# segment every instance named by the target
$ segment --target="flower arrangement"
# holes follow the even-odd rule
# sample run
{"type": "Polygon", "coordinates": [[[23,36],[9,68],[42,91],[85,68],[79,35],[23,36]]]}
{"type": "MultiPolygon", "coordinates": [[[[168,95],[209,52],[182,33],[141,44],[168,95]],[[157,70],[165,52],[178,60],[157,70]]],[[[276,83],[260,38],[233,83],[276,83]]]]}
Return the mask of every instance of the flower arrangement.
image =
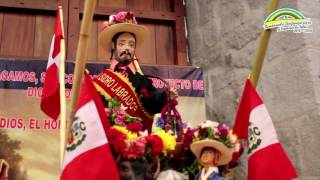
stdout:
{"type": "MultiPolygon", "coordinates": [[[[149,135],[147,131],[142,131],[142,123],[136,118],[131,117],[127,120],[128,116],[122,112],[118,109],[118,105],[114,106],[112,105],[108,107],[114,107],[108,109],[109,113],[109,118],[115,123],[112,127],[107,130],[107,134],[109,142],[114,152],[122,156],[123,158],[132,160],[133,159],[141,159],[145,157],[158,156],[162,155],[167,156],[169,152],[175,150],[176,141],[175,137],[170,134],[159,128],[149,135]],[[117,110],[115,112],[115,106],[117,110]]],[[[118,104],[114,99],[113,104],[118,104]]]]}
{"type": "Polygon", "coordinates": [[[173,151],[175,148],[175,138],[169,134],[160,129],[156,132],[151,134],[147,134],[147,132],[141,132],[143,131],[135,132],[131,131],[125,126],[114,125],[107,130],[107,134],[109,142],[115,153],[120,154],[123,158],[130,159],[140,159],[146,156],[155,156],[162,155],[166,156],[169,151],[173,151]]]}
{"type": "Polygon", "coordinates": [[[129,127],[128,128],[133,131],[140,131],[142,128],[142,124],[137,122],[142,120],[137,117],[133,117],[126,113],[126,108],[119,103],[116,99],[112,98],[108,100],[108,108],[105,108],[105,111],[109,120],[111,123],[112,124],[120,125],[122,126],[129,125],[129,127]]]}
{"type": "Polygon", "coordinates": [[[216,140],[222,143],[228,147],[228,148],[232,148],[233,150],[237,150],[240,145],[237,139],[237,137],[229,127],[225,124],[221,124],[217,122],[207,120],[200,124],[198,128],[194,130],[193,142],[196,141],[206,139],[211,139],[216,140]]]}
{"type": "Polygon", "coordinates": [[[133,13],[134,12],[127,12],[123,11],[116,14],[112,15],[109,16],[109,20],[107,21],[103,21],[103,23],[101,23],[100,28],[102,30],[111,26],[115,24],[122,23],[136,24],[138,23],[133,13]]]}
{"type": "Polygon", "coordinates": [[[118,23],[124,23],[137,24],[137,22],[135,18],[133,13],[131,12],[127,12],[123,11],[121,12],[120,12],[114,15],[110,15],[109,20],[109,25],[112,25],[118,23]]]}

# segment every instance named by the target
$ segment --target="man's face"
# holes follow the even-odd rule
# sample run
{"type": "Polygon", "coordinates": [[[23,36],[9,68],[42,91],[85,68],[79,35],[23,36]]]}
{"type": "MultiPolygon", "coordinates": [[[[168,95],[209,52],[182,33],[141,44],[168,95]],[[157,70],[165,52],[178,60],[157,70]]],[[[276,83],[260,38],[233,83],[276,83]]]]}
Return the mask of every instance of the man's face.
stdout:
{"type": "Polygon", "coordinates": [[[135,51],[135,47],[136,43],[135,38],[132,34],[128,33],[123,33],[117,38],[115,47],[114,56],[117,61],[122,64],[129,64],[132,60],[134,56],[135,51]]]}

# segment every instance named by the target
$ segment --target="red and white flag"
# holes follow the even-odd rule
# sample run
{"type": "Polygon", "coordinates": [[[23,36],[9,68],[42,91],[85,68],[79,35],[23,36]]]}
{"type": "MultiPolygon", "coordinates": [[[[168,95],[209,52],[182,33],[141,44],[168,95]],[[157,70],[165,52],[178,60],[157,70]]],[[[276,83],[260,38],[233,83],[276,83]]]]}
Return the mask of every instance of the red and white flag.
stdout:
{"type": "Polygon", "coordinates": [[[297,174],[292,164],[288,158],[278,139],[277,135],[270,116],[263,102],[249,80],[247,80],[237,114],[233,131],[240,139],[244,139],[248,138],[248,180],[289,180],[297,177],[297,174]]]}
{"type": "Polygon", "coordinates": [[[61,180],[69,180],[84,179],[88,180],[109,179],[115,180],[119,179],[119,174],[107,140],[106,129],[110,126],[107,121],[107,117],[100,98],[95,88],[89,75],[85,75],[75,118],[71,128],[72,132],[72,139],[67,143],[65,156],[63,164],[63,170],[61,176],[61,180]]]}
{"type": "Polygon", "coordinates": [[[52,40],[49,54],[47,67],[44,85],[42,93],[41,104],[41,110],[45,113],[50,117],[56,120],[60,113],[60,106],[59,77],[60,57],[61,51],[60,47],[61,39],[63,39],[62,27],[60,17],[59,10],[57,10],[56,20],[55,25],[54,34],[52,40]]]}

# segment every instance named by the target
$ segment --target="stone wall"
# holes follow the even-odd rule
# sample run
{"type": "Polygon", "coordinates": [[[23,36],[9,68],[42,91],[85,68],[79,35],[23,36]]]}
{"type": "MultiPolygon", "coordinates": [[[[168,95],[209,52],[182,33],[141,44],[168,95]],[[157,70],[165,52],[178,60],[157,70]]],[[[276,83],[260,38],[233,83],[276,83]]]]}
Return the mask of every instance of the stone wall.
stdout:
{"type": "MultiPolygon", "coordinates": [[[[320,179],[320,143],[319,139],[320,135],[320,6],[320,0],[309,1],[297,0],[282,0],[278,7],[288,7],[297,9],[313,21],[313,34],[295,34],[291,32],[272,33],[264,64],[257,89],[267,106],[270,113],[280,141],[299,174],[299,179],[320,179]]],[[[263,0],[185,0],[189,45],[189,57],[192,64],[203,68],[206,87],[206,105],[207,119],[223,122],[232,125],[245,80],[250,72],[254,60],[259,38],[266,13],[266,8],[269,1],[263,0]]],[[[246,179],[247,172],[247,160],[243,157],[236,173],[236,179],[246,179]]]]}

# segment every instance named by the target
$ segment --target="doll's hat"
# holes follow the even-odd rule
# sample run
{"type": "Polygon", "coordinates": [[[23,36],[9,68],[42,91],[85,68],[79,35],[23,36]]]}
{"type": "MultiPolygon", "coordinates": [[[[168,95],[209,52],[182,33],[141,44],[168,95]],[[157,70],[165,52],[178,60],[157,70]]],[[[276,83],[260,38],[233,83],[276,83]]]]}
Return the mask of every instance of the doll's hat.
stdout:
{"type": "Polygon", "coordinates": [[[195,156],[199,159],[203,148],[210,147],[214,149],[215,149],[221,153],[221,156],[217,163],[218,166],[227,164],[231,161],[232,157],[232,150],[230,149],[225,145],[223,143],[216,140],[209,139],[205,139],[203,140],[197,141],[191,144],[190,147],[191,150],[195,156]]]}

